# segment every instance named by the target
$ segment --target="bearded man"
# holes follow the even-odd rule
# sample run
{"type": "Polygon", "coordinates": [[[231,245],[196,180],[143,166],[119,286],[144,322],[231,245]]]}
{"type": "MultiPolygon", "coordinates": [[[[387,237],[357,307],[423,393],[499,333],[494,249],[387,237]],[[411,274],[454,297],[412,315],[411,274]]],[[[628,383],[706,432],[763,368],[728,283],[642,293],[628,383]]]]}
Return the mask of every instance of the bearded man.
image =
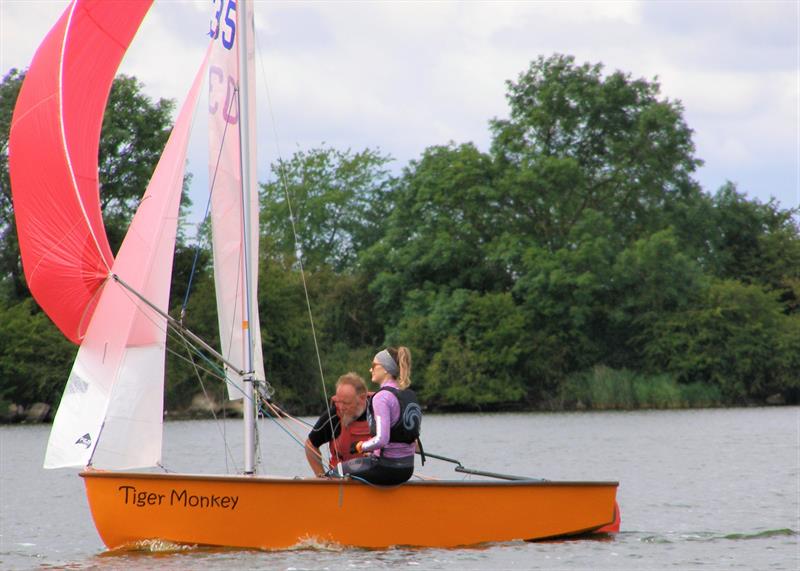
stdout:
{"type": "Polygon", "coordinates": [[[332,469],[342,462],[361,455],[355,452],[356,443],[369,440],[371,436],[366,414],[368,392],[364,381],[357,373],[351,372],[340,377],[336,384],[336,393],[328,410],[321,415],[310,432],[305,443],[306,458],[316,477],[323,477],[327,470],[323,463],[320,449],[324,444],[328,444],[332,469]]]}

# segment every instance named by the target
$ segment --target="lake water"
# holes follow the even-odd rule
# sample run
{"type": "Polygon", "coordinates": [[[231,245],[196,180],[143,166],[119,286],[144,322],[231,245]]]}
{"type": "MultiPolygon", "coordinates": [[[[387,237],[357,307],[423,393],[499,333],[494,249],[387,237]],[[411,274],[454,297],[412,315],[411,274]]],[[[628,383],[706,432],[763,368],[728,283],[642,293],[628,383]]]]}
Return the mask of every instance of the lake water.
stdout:
{"type": "MultiPolygon", "coordinates": [[[[513,542],[462,549],[407,549],[367,550],[312,546],[277,552],[199,548],[107,553],[95,531],[84,495],[82,481],[73,470],[41,470],[49,426],[0,426],[0,569],[251,569],[611,569],[798,570],[800,561],[800,407],[713,410],[620,412],[432,415],[425,416],[423,438],[427,450],[461,460],[467,467],[551,479],[618,480],[623,531],[609,540],[586,539],[532,543],[513,542]]],[[[240,422],[187,421],[167,423],[165,430],[164,465],[171,470],[212,473],[233,470],[240,459],[240,422]],[[225,454],[225,440],[232,455],[225,454]]],[[[263,473],[290,475],[307,474],[302,448],[267,420],[261,426],[263,473]]],[[[431,460],[418,473],[461,480],[449,464],[431,460]]]]}

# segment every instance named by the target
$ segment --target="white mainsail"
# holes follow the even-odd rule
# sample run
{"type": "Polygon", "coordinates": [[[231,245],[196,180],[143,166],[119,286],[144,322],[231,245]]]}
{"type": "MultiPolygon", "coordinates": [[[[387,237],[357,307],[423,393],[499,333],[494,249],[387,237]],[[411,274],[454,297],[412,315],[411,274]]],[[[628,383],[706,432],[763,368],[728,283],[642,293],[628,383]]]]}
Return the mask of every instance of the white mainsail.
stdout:
{"type": "MultiPolygon", "coordinates": [[[[258,192],[256,186],[256,147],[252,142],[243,157],[240,137],[240,118],[244,116],[254,130],[255,96],[247,98],[248,113],[240,113],[241,91],[254,94],[253,84],[255,53],[252,43],[247,45],[247,65],[250,73],[241,73],[238,59],[239,39],[243,34],[235,26],[252,25],[243,18],[244,6],[240,3],[236,9],[236,21],[222,17],[211,26],[214,38],[209,69],[209,179],[213,185],[211,191],[211,217],[214,259],[214,282],[216,289],[220,339],[223,357],[246,372],[251,361],[256,380],[264,380],[264,362],[261,350],[261,331],[257,309],[247,316],[247,307],[258,308],[258,192]],[[250,250],[246,252],[244,230],[249,232],[250,250]],[[249,255],[250,272],[246,271],[245,255],[249,255]],[[247,170],[243,183],[242,169],[247,170]],[[248,215],[248,224],[243,218],[248,215]]],[[[244,394],[241,375],[226,366],[229,398],[240,399],[244,394]]]]}
{"type": "MultiPolygon", "coordinates": [[[[53,425],[45,460],[45,468],[52,468],[92,464],[107,469],[121,469],[155,465],[160,461],[161,453],[166,330],[166,321],[110,276],[101,290],[99,302],[80,348],[53,425]]],[[[204,64],[197,74],[162,155],[113,265],[112,272],[152,304],[165,311],[168,307],[170,283],[189,130],[205,70],[204,64]]]]}
{"type": "MultiPolygon", "coordinates": [[[[236,8],[236,20],[229,19],[220,11],[220,20],[211,23],[214,37],[209,72],[209,179],[213,185],[211,191],[211,207],[214,271],[221,347],[223,356],[230,362],[247,372],[251,357],[255,379],[265,380],[261,343],[261,333],[257,307],[258,231],[258,193],[255,187],[256,175],[256,149],[254,141],[250,144],[247,157],[243,157],[239,131],[241,116],[246,116],[249,129],[255,130],[255,98],[241,99],[241,90],[253,94],[254,50],[251,42],[246,46],[248,73],[241,73],[238,60],[239,40],[242,34],[235,26],[253,25],[251,3],[240,2],[236,8]],[[250,273],[244,260],[246,239],[250,241],[249,257],[250,273]],[[247,168],[250,188],[243,188],[243,170],[247,168]],[[239,113],[240,101],[247,101],[247,113],[239,113]],[[248,306],[254,309],[247,315],[248,306]],[[250,220],[245,223],[246,214],[250,220]],[[249,236],[243,234],[245,228],[249,236]]],[[[241,375],[226,366],[230,399],[241,399],[244,394],[241,375]]]]}

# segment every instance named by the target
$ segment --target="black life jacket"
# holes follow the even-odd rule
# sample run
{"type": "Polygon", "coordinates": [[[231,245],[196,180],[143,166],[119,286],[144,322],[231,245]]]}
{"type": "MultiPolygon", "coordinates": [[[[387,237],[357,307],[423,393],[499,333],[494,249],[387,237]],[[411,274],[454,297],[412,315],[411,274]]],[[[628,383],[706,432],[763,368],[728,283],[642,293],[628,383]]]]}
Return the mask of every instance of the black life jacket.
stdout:
{"type": "Polygon", "coordinates": [[[373,397],[383,390],[388,390],[397,398],[400,405],[400,414],[396,422],[391,426],[389,442],[412,443],[419,438],[421,431],[422,411],[414,391],[409,389],[402,390],[387,386],[382,388],[369,398],[367,409],[367,418],[372,436],[377,433],[372,401],[373,397]]]}

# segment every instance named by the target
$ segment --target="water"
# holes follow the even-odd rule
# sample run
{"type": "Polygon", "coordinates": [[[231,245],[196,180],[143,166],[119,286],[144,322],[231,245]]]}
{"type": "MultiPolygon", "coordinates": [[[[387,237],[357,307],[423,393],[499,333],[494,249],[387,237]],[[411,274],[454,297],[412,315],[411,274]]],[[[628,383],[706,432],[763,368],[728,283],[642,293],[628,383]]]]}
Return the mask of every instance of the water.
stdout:
{"type": "MultiPolygon", "coordinates": [[[[424,443],[429,451],[459,459],[468,467],[552,479],[618,480],[623,532],[608,540],[587,539],[536,543],[514,542],[463,549],[410,549],[364,550],[311,545],[280,552],[153,546],[145,552],[106,552],[93,527],[80,478],[71,470],[43,471],[41,467],[49,426],[0,426],[0,569],[154,569],[217,569],[250,568],[293,570],[310,569],[725,569],[798,570],[800,558],[800,407],[780,408],[602,413],[426,415],[424,423],[424,443]]],[[[240,460],[241,432],[239,422],[187,421],[166,424],[164,462],[170,470],[212,473],[235,469],[240,460]],[[221,434],[225,433],[231,455],[227,462],[221,434]]],[[[307,474],[302,449],[271,423],[261,426],[266,473],[290,475],[307,474]]],[[[435,477],[461,478],[449,464],[431,460],[419,473],[435,477]]]]}

